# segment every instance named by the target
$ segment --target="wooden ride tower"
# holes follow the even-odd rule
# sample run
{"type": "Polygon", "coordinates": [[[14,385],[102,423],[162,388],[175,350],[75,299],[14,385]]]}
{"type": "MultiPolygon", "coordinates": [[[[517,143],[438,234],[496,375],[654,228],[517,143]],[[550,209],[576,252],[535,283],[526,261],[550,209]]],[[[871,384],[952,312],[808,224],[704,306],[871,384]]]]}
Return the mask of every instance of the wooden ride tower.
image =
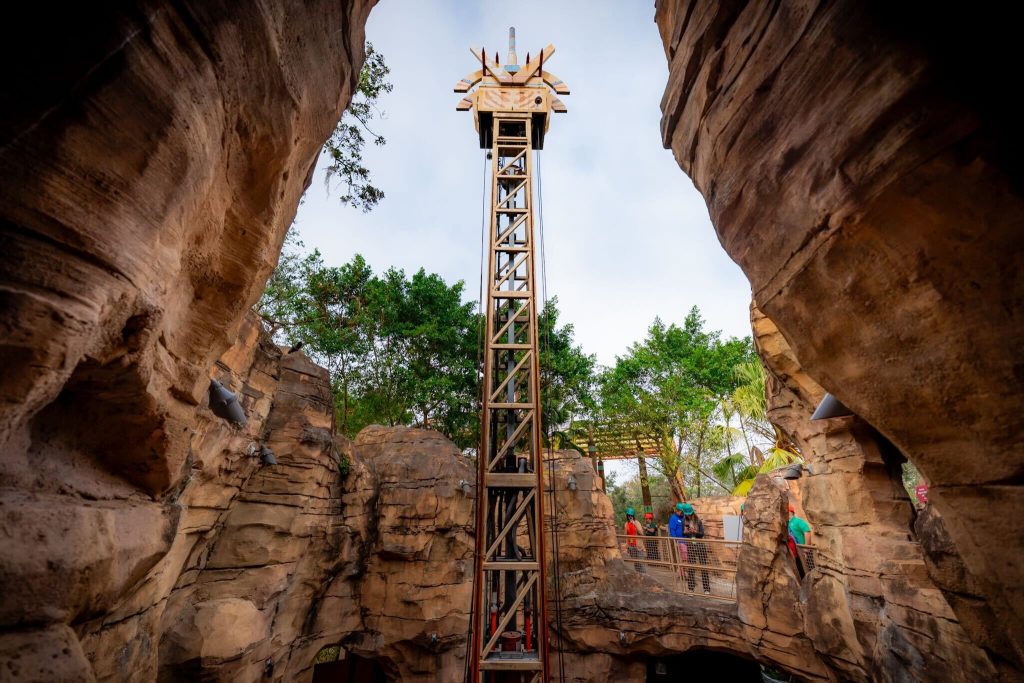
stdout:
{"type": "Polygon", "coordinates": [[[542,149],[551,113],[567,111],[556,95],[569,93],[567,85],[543,69],[555,50],[551,44],[523,65],[517,63],[514,29],[510,29],[509,55],[502,65],[497,54],[491,59],[484,50],[471,50],[481,67],[455,85],[455,92],[468,93],[456,106],[459,111],[472,110],[481,148],[488,149],[491,162],[491,202],[486,290],[481,439],[477,491],[476,552],[470,659],[471,682],[549,682],[547,592],[543,527],[543,493],[537,285],[537,263],[535,254],[532,150],[542,149]]]}

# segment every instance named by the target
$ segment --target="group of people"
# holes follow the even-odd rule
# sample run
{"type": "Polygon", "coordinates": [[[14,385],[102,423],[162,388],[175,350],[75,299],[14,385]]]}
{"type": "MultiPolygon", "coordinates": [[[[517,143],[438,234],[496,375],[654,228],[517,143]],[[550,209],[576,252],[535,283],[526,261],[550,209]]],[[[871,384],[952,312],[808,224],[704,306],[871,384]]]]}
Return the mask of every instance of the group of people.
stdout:
{"type": "MultiPolygon", "coordinates": [[[[707,543],[695,541],[705,537],[704,524],[691,503],[678,502],[668,520],[668,534],[677,551],[681,577],[685,579],[689,592],[695,592],[697,570],[693,564],[708,566],[711,558],[707,543]]],[[[640,537],[659,537],[659,529],[651,512],[645,512],[643,524],[637,521],[634,508],[629,506],[626,510],[625,532],[627,537],[626,551],[630,558],[662,561],[662,551],[658,541],[645,539],[641,545],[640,537]]],[[[796,515],[794,507],[789,505],[788,543],[795,559],[800,576],[804,576],[805,568],[801,556],[797,551],[797,546],[809,545],[811,541],[811,529],[807,522],[796,515]]],[[[710,578],[707,570],[700,569],[702,587],[704,594],[710,594],[710,578]]],[[[645,563],[636,561],[634,567],[638,573],[646,573],[645,563]]],[[[811,555],[806,553],[808,569],[813,568],[811,555]]]]}
{"type": "MultiPolygon", "coordinates": [[[[691,503],[678,502],[668,520],[668,534],[671,539],[678,539],[674,543],[679,556],[679,562],[684,565],[689,563],[708,564],[709,555],[706,543],[696,543],[684,539],[703,539],[705,534],[704,524],[691,503]]],[[[654,537],[659,536],[659,528],[650,512],[645,513],[642,526],[636,519],[634,508],[630,507],[626,510],[627,520],[625,526],[627,538],[627,554],[632,558],[638,559],[644,557],[649,560],[661,561],[661,552],[657,541],[646,540],[642,546],[638,541],[639,536],[654,537]]],[[[693,593],[696,585],[696,569],[689,567],[680,571],[680,576],[685,577],[688,588],[693,593]]],[[[701,570],[701,582],[705,594],[710,594],[710,580],[707,570],[701,570]]],[[[634,562],[635,570],[644,574],[646,570],[642,562],[634,562]]]]}

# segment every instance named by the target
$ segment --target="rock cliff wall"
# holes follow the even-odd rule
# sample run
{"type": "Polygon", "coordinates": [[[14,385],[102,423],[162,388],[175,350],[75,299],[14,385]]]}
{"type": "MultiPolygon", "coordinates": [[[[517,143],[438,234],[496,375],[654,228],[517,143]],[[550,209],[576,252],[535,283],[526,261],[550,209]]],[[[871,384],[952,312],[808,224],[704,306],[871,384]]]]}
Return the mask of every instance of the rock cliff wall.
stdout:
{"type": "Polygon", "coordinates": [[[810,421],[810,414],[826,393],[803,371],[792,349],[772,321],[752,305],[751,314],[755,343],[767,370],[769,417],[796,442],[806,457],[805,476],[800,479],[804,509],[815,534],[815,568],[803,582],[806,603],[805,630],[817,650],[845,680],[975,681],[992,679],[997,673],[988,656],[967,636],[949,604],[928,575],[925,554],[912,529],[915,514],[901,481],[902,457],[886,439],[857,417],[810,421]]]}
{"type": "Polygon", "coordinates": [[[1014,340],[1024,337],[1024,280],[1019,242],[1024,228],[1022,129],[1006,107],[1002,94],[1016,62],[1009,14],[838,0],[774,2],[659,0],[656,15],[671,73],[663,100],[662,139],[703,194],[722,245],[749,277],[756,301],[790,345],[808,377],[833,394],[905,454],[929,480],[931,501],[945,523],[947,547],[964,559],[961,576],[938,575],[969,636],[1016,677],[1024,670],[1024,490],[1021,486],[1024,458],[1018,442],[1024,427],[1021,363],[1014,340]]]}
{"type": "Polygon", "coordinates": [[[473,465],[442,435],[422,430],[367,428],[353,444],[333,434],[333,405],[327,373],[300,353],[284,354],[267,339],[254,316],[242,323],[240,339],[215,365],[215,377],[239,395],[249,420],[245,427],[232,426],[203,407],[197,409],[187,474],[156,507],[167,521],[160,536],[151,539],[138,505],[130,499],[82,502],[95,524],[74,529],[61,519],[68,508],[40,495],[4,499],[5,558],[22,561],[5,597],[5,608],[30,614],[60,614],[66,620],[40,628],[19,628],[0,633],[0,681],[63,681],[310,680],[318,652],[335,646],[374,661],[395,680],[427,682],[462,670],[472,570],[472,492],[465,494],[458,482],[473,479],[473,465]],[[33,526],[20,524],[28,512],[49,505],[50,534],[39,539],[33,526]],[[70,592],[83,605],[73,614],[59,613],[70,592]],[[278,463],[262,463],[259,447],[270,447],[278,463]],[[141,560],[131,556],[141,547],[149,551],[141,560]],[[96,561],[114,551],[114,560],[96,561]]]}
{"type": "MultiPolygon", "coordinates": [[[[160,643],[150,637],[167,606],[150,607],[200,577],[179,575],[173,567],[206,565],[226,578],[234,567],[260,561],[256,546],[251,557],[230,557],[194,538],[217,531],[252,545],[270,526],[258,518],[281,482],[253,467],[242,440],[256,440],[300,417],[286,410],[271,414],[277,364],[252,343],[242,345],[251,358],[224,361],[254,414],[247,432],[237,433],[210,419],[203,406],[213,364],[239,337],[245,313],[262,289],[322,145],[351,96],[362,58],[363,27],[373,0],[297,3],[152,1],[63,7],[31,5],[1,47],[10,71],[2,96],[4,118],[0,125],[0,366],[0,562],[0,647],[12,663],[0,676],[61,680],[128,678],[151,680],[160,643]],[[247,502],[221,519],[230,499],[247,502]],[[195,484],[205,478],[220,482],[213,489],[195,484]],[[188,555],[201,545],[210,557],[188,555]]],[[[210,600],[175,627],[184,643],[222,612],[255,614],[224,591],[200,587],[210,600]]],[[[313,498],[296,508],[294,546],[320,503],[313,498]]],[[[259,629],[252,630],[207,655],[227,662],[259,629]]],[[[268,584],[281,591],[285,564],[266,571],[268,584]]],[[[327,487],[326,471],[309,471],[320,487],[327,487]]]]}

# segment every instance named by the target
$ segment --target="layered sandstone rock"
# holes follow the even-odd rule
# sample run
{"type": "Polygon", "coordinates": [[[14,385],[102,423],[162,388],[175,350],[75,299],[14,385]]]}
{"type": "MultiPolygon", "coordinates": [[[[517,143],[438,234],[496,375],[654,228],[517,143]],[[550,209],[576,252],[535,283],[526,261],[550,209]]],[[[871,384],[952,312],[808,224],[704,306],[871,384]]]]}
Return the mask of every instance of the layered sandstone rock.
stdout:
{"type": "Polygon", "coordinates": [[[803,506],[815,532],[815,568],[804,582],[807,605],[805,630],[822,656],[848,680],[974,681],[992,678],[996,672],[988,656],[968,638],[946,600],[927,574],[924,551],[912,532],[914,512],[901,481],[902,456],[879,434],[856,417],[811,421],[810,416],[825,391],[806,375],[792,349],[773,322],[752,305],[751,314],[755,343],[767,370],[769,418],[797,443],[807,460],[801,483],[803,506]]]}
{"type": "Polygon", "coordinates": [[[795,565],[786,547],[785,509],[788,504],[788,490],[783,482],[760,476],[744,506],[744,544],[736,561],[740,569],[736,577],[737,603],[725,603],[678,593],[635,571],[632,564],[621,560],[609,498],[594,486],[594,474],[590,461],[572,452],[558,453],[554,470],[557,512],[550,520],[558,531],[562,620],[551,625],[558,631],[574,681],[608,681],[609,671],[616,671],[617,680],[643,681],[650,661],[696,650],[724,651],[784,669],[807,680],[829,680],[835,675],[826,667],[803,632],[804,619],[795,565]],[[577,491],[570,491],[566,483],[570,472],[577,480],[577,491]]]}
{"type": "Polygon", "coordinates": [[[944,520],[949,548],[963,558],[967,578],[946,587],[970,637],[1018,677],[1024,669],[1024,491],[1019,484],[1024,458],[1018,442],[1024,430],[1019,353],[1012,341],[1024,337],[1024,284],[1020,245],[1024,199],[1020,184],[1021,130],[1002,97],[1016,50],[1009,17],[934,7],[927,11],[846,0],[775,3],[660,0],[656,14],[671,72],[663,101],[662,138],[705,197],[721,243],[750,279],[755,299],[784,335],[808,376],[846,404],[908,456],[931,483],[930,498],[944,520]],[[972,597],[960,600],[956,592],[966,585],[972,597]]]}
{"type": "MultiPolygon", "coordinates": [[[[0,635],[0,651],[11,666],[0,670],[0,680],[37,681],[128,680],[309,680],[319,651],[333,647],[374,660],[397,681],[431,681],[463,670],[472,570],[473,487],[467,495],[459,483],[474,480],[472,463],[445,437],[426,430],[367,428],[353,444],[333,434],[333,402],[327,373],[300,353],[284,354],[266,338],[254,316],[243,324],[240,339],[217,363],[215,375],[239,395],[249,420],[244,428],[234,427],[203,408],[196,414],[189,473],[163,504],[174,511],[174,527],[157,540],[159,555],[127,577],[112,572],[118,565],[96,565],[69,588],[61,571],[37,570],[29,587],[12,582],[4,608],[43,615],[71,596],[96,607],[83,619],[69,619],[73,628],[63,625],[0,635]],[[278,464],[262,463],[260,446],[270,447],[278,464]]],[[[146,540],[136,507],[125,501],[101,506],[119,526],[76,529],[62,543],[97,555],[115,549],[128,556],[146,540]]],[[[41,561],[54,544],[31,547],[31,538],[18,535],[20,516],[8,512],[4,529],[24,566],[41,561]]]]}
{"type": "MultiPolygon", "coordinates": [[[[263,560],[259,544],[286,536],[293,555],[321,501],[303,501],[290,520],[263,520],[266,502],[281,495],[280,474],[262,471],[246,448],[276,428],[272,421],[297,419],[275,387],[279,363],[239,326],[274,264],[321,145],[351,97],[362,58],[363,26],[373,0],[274,4],[150,1],[124,6],[28,7],[39,14],[3,42],[12,69],[3,97],[5,117],[0,127],[0,245],[0,360],[0,539],[6,549],[0,558],[0,649],[19,652],[21,678],[81,680],[155,677],[162,615],[168,611],[171,591],[201,590],[193,570],[207,567],[223,578],[263,560]],[[251,420],[245,432],[232,430],[205,410],[210,368],[241,333],[248,359],[227,359],[218,374],[244,389],[251,420]],[[236,540],[237,556],[197,540],[222,531],[236,540]],[[58,654],[44,664],[27,652],[58,654]]],[[[215,606],[256,619],[254,611],[210,586],[209,600],[175,626],[183,644],[222,618],[215,606]]],[[[237,640],[202,655],[225,661],[249,644],[243,628],[237,640]]],[[[281,590],[286,562],[265,571],[269,595],[281,590]]],[[[326,469],[304,472],[326,486],[326,469]]]]}
{"type": "Polygon", "coordinates": [[[379,661],[387,673],[402,681],[462,680],[473,576],[475,467],[445,436],[423,429],[368,427],[357,437],[353,454],[360,470],[346,482],[343,503],[352,527],[362,525],[362,549],[352,577],[328,584],[317,617],[325,628],[354,612],[359,616],[359,626],[340,642],[347,651],[379,661]],[[351,603],[335,599],[338,595],[351,597],[351,603]],[[469,482],[470,490],[466,494],[460,482],[469,482]]]}

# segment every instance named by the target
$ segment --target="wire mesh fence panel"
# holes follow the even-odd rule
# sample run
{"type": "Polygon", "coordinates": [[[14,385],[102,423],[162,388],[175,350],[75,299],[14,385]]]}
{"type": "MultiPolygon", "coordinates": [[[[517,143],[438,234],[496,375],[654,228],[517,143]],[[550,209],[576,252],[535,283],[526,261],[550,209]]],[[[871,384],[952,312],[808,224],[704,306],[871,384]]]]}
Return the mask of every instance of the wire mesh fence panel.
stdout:
{"type": "Polygon", "coordinates": [[[805,571],[809,572],[815,568],[814,555],[814,545],[797,544],[797,552],[803,564],[805,571]]]}
{"type": "Polygon", "coordinates": [[[735,579],[740,543],[718,539],[673,538],[665,537],[644,537],[617,535],[621,557],[639,573],[650,576],[668,589],[678,592],[700,595],[718,599],[736,600],[735,579]]]}

